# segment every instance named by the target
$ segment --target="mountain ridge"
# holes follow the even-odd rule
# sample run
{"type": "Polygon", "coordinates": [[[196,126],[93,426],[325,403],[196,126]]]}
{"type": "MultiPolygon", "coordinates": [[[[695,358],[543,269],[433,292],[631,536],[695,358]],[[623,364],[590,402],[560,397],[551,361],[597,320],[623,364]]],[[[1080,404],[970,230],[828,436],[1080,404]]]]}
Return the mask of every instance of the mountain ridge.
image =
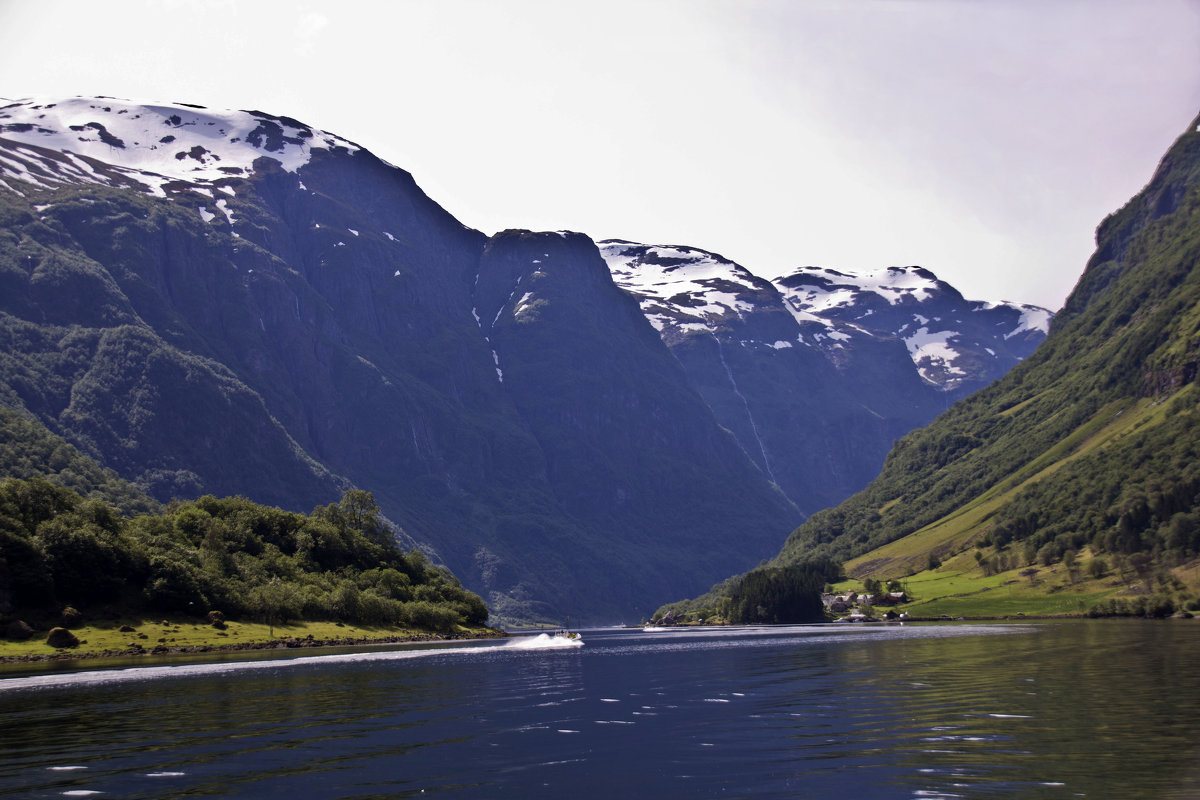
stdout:
{"type": "Polygon", "coordinates": [[[866,484],[877,473],[895,439],[930,420],[956,400],[995,379],[1032,352],[1045,333],[1051,313],[1035,307],[972,302],[922,268],[888,268],[863,277],[827,269],[805,268],[768,282],[728,258],[693,247],[650,245],[611,239],[598,243],[618,285],[640,300],[642,309],[725,427],[732,431],[758,466],[807,514],[832,506],[866,484]]]}
{"type": "Polygon", "coordinates": [[[803,348],[779,287],[753,276],[747,279],[770,303],[729,317],[727,326],[667,343],[592,240],[582,234],[505,231],[490,237],[468,228],[421,191],[411,175],[348,141],[285,117],[156,104],[152,109],[106,98],[22,102],[0,108],[0,358],[0,397],[158,497],[249,493],[254,500],[305,511],[353,486],[371,489],[386,514],[508,619],[556,619],[563,611],[607,621],[643,616],[666,594],[690,592],[769,554],[803,515],[869,480],[890,442],[949,401],[918,372],[903,342],[868,338],[865,350],[803,348]],[[791,347],[742,346],[775,327],[797,342],[791,347]],[[852,374],[858,363],[886,366],[890,389],[871,389],[879,377],[852,374]],[[860,402],[867,395],[903,408],[891,417],[860,402]],[[813,447],[782,435],[809,425],[813,447]],[[796,465],[779,455],[795,448],[806,452],[796,465]],[[853,413],[829,417],[851,397],[853,413]],[[807,405],[787,408],[797,392],[807,405]]]}

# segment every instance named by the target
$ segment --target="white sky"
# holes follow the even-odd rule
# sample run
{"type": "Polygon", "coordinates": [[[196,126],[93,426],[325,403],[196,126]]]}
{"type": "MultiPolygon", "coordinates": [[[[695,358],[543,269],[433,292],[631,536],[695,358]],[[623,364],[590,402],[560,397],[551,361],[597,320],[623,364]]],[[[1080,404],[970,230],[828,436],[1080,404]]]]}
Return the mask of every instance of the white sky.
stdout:
{"type": "Polygon", "coordinates": [[[97,94],[136,100],[180,101],[288,115],[350,139],[411,173],[428,193],[464,223],[489,233],[508,227],[580,230],[594,237],[690,245],[717,252],[766,277],[808,264],[855,270],[915,264],[929,268],[973,299],[1012,300],[1059,308],[1092,251],[1094,227],[1145,184],[1162,154],[1200,110],[1200,0],[568,0],[448,0],[326,3],[266,0],[0,0],[0,97],[97,94]]]}

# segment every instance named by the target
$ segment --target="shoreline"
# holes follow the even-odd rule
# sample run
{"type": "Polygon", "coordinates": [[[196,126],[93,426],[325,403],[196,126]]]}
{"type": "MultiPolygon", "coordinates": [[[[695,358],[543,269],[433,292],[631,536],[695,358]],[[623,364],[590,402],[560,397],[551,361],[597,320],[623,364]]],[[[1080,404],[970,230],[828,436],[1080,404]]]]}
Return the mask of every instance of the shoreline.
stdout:
{"type": "Polygon", "coordinates": [[[0,656],[0,665],[93,660],[145,656],[199,655],[243,652],[311,648],[347,647],[425,642],[480,640],[506,638],[509,634],[496,628],[454,633],[421,632],[399,635],[317,638],[310,634],[304,637],[289,637],[256,641],[214,644],[174,645],[157,644],[153,647],[136,646],[117,649],[92,650],[57,649],[49,653],[34,653],[0,656]]]}
{"type": "Polygon", "coordinates": [[[1106,615],[1094,616],[1086,614],[1031,614],[1018,613],[1014,614],[959,616],[940,615],[936,616],[911,616],[904,619],[851,619],[847,617],[811,622],[781,623],[758,623],[739,625],[727,623],[701,623],[687,622],[665,625],[650,623],[626,626],[632,628],[663,630],[679,630],[708,627],[766,627],[796,625],[899,625],[907,623],[998,622],[1053,621],[1117,619],[1147,621],[1200,619],[1200,615],[1188,613],[1184,615],[1176,614],[1163,617],[1151,617],[1132,615],[1106,615]]]}

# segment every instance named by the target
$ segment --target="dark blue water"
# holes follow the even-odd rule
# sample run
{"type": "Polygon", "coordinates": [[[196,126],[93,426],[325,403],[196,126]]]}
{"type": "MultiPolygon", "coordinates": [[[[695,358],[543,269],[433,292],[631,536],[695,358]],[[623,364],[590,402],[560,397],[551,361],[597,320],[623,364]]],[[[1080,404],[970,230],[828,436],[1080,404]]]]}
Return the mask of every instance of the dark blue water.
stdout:
{"type": "Polygon", "coordinates": [[[428,650],[400,649],[323,656],[40,675],[0,673],[0,795],[18,797],[458,797],[1099,798],[1200,797],[1200,623],[1100,621],[1014,625],[945,625],[842,628],[835,626],[694,632],[584,631],[584,647],[528,647],[530,641],[428,650]]]}

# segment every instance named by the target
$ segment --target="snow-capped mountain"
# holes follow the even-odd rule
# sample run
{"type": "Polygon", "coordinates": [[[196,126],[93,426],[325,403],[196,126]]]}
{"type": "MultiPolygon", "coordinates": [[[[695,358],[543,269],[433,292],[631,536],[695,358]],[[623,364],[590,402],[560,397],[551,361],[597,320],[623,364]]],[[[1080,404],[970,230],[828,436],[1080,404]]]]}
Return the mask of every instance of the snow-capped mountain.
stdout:
{"type": "Polygon", "coordinates": [[[0,112],[0,397],[158,498],[237,494],[301,512],[335,500],[350,486],[370,490],[385,513],[507,619],[637,620],[671,596],[692,594],[770,554],[804,516],[761,472],[710,411],[632,299],[615,285],[592,240],[581,234],[506,232],[490,237],[468,228],[426,196],[407,173],[344,140],[285,117],[99,98],[11,102],[0,112]]]}
{"type": "Polygon", "coordinates": [[[667,341],[694,332],[710,332],[730,318],[739,318],[756,310],[777,293],[769,282],[755,276],[739,265],[719,255],[691,247],[679,246],[648,246],[611,238],[597,243],[617,284],[637,297],[647,318],[667,341]]]}
{"type": "Polygon", "coordinates": [[[272,158],[286,171],[295,173],[317,154],[337,151],[348,154],[360,149],[350,142],[286,117],[278,117],[255,111],[215,111],[187,104],[146,105],[108,98],[74,98],[62,100],[23,100],[0,108],[0,173],[8,188],[16,188],[9,180],[46,188],[59,184],[93,184],[138,189],[163,197],[182,190],[221,191],[231,178],[253,174],[257,158],[272,158]]]}
{"type": "Polygon", "coordinates": [[[930,421],[953,401],[1003,375],[1045,338],[1051,313],[1037,307],[972,302],[928,271],[917,267],[894,267],[859,276],[809,266],[769,282],[723,256],[691,247],[648,245],[613,239],[598,244],[616,283],[637,299],[642,311],[679,359],[723,426],[732,431],[761,469],[808,513],[848,496],[877,472],[894,439],[930,421]]]}
{"type": "Polygon", "coordinates": [[[1052,313],[1036,306],[967,301],[957,290],[921,267],[892,267],[857,276],[828,269],[805,267],[775,281],[800,328],[801,344],[810,343],[832,352],[849,346],[859,336],[902,339],[916,369],[924,380],[943,391],[978,388],[981,382],[993,381],[1017,359],[1025,358],[1048,333],[1052,313]]]}
{"type": "Polygon", "coordinates": [[[691,247],[646,245],[620,240],[606,240],[598,243],[617,284],[638,298],[645,314],[669,345],[685,336],[729,329],[733,320],[745,321],[749,315],[775,311],[781,304],[795,320],[795,330],[788,336],[767,341],[740,340],[741,346],[806,347],[821,349],[834,364],[846,361],[846,351],[863,339],[902,340],[919,376],[932,386],[943,391],[975,388],[997,377],[1018,360],[1028,355],[1047,334],[1052,313],[1039,307],[1006,303],[972,302],[927,270],[917,267],[892,267],[857,276],[826,268],[804,267],[768,282],[722,256],[691,247]]]}

